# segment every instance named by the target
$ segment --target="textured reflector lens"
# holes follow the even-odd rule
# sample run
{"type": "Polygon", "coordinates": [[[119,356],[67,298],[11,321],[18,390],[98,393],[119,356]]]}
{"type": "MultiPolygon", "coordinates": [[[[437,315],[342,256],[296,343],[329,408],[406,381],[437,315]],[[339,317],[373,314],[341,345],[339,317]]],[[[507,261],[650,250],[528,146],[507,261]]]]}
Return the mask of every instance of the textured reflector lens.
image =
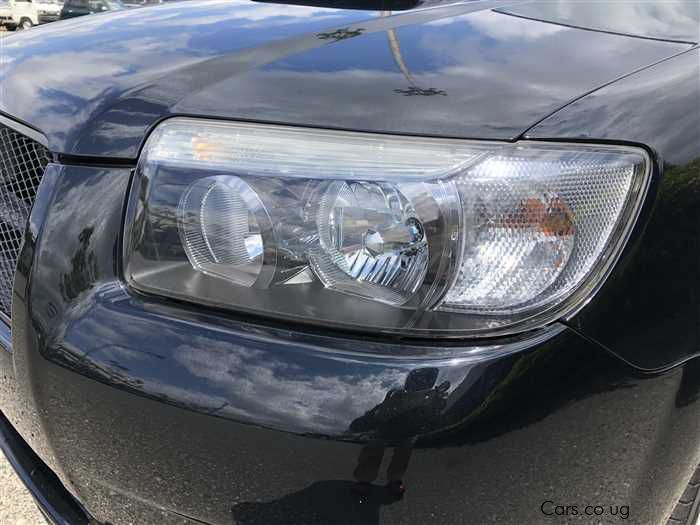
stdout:
{"type": "Polygon", "coordinates": [[[487,159],[468,170],[459,180],[458,185],[462,198],[465,223],[462,263],[454,285],[445,298],[445,306],[482,314],[513,313],[536,307],[544,302],[551,302],[579,285],[597,262],[618,223],[628,198],[635,173],[634,157],[626,158],[624,153],[601,151],[576,151],[522,148],[487,159]]]}

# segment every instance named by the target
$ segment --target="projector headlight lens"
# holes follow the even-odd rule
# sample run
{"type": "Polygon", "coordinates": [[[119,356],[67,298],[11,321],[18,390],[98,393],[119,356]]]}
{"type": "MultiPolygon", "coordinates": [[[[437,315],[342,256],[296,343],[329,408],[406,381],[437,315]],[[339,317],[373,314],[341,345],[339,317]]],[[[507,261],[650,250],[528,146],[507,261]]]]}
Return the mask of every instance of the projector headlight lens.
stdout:
{"type": "Polygon", "coordinates": [[[139,290],[235,310],[325,325],[424,336],[473,336],[516,332],[536,328],[563,316],[583,303],[600,286],[620,251],[636,217],[648,185],[650,159],[638,148],[525,142],[517,144],[406,137],[178,118],[163,122],[149,137],[138,167],[128,213],[125,246],[125,271],[128,282],[139,290]]]}
{"type": "Polygon", "coordinates": [[[178,213],[178,227],[184,249],[193,268],[205,274],[221,278],[242,286],[253,286],[262,273],[264,254],[264,241],[261,226],[270,224],[267,213],[257,194],[240,178],[231,176],[204,177],[193,183],[181,197],[178,213]]]}

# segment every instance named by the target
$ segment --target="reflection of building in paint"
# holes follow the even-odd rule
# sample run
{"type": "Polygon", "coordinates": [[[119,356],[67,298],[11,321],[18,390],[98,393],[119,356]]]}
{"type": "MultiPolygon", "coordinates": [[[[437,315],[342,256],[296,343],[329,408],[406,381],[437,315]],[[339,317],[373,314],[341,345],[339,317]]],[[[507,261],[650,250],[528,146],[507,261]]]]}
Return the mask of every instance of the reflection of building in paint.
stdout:
{"type": "MultiPolygon", "coordinates": [[[[406,96],[427,96],[438,95],[444,96],[448,95],[445,91],[434,88],[422,88],[418,86],[404,60],[401,52],[399,40],[394,28],[386,30],[392,55],[397,65],[408,82],[410,86],[406,89],[395,89],[394,92],[406,96]]],[[[391,11],[382,11],[381,16],[391,16],[391,11]]]]}

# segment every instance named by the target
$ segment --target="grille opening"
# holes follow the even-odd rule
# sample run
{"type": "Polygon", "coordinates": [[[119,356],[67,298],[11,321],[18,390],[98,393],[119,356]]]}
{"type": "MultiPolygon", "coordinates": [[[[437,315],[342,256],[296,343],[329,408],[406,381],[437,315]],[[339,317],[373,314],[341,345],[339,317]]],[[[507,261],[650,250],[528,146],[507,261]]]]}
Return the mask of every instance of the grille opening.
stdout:
{"type": "Polygon", "coordinates": [[[4,313],[7,317],[11,316],[12,290],[16,265],[23,239],[28,218],[44,171],[51,159],[49,150],[34,140],[0,123],[0,312],[4,313]]]}

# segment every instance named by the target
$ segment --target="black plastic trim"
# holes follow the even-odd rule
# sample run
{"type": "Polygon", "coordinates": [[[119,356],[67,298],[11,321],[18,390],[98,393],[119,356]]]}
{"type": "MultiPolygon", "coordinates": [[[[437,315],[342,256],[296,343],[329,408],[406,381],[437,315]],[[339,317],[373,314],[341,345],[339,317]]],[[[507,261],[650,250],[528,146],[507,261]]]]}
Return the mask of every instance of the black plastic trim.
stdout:
{"type": "Polygon", "coordinates": [[[90,517],[80,504],[66,489],[56,475],[34,452],[13,427],[4,415],[0,411],[0,448],[13,468],[32,496],[49,523],[56,525],[97,525],[96,521],[90,517]]]}
{"type": "Polygon", "coordinates": [[[10,319],[2,312],[0,312],[0,347],[5,351],[11,353],[12,351],[11,324],[10,319]]]}
{"type": "Polygon", "coordinates": [[[60,153],[56,155],[56,162],[63,165],[98,167],[104,167],[108,168],[113,167],[122,167],[135,168],[136,164],[135,160],[129,158],[115,157],[101,157],[78,155],[60,153]]]}
{"type": "Polygon", "coordinates": [[[10,128],[19,133],[39,143],[48,149],[48,141],[45,135],[31,127],[5,116],[0,112],[0,124],[10,128]]]}

